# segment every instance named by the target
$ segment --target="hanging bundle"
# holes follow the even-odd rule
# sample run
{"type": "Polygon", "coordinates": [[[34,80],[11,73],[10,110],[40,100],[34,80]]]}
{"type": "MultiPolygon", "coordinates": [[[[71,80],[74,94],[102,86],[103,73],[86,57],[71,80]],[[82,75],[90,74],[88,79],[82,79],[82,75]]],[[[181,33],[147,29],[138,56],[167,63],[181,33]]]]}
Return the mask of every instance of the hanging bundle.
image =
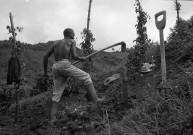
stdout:
{"type": "Polygon", "coordinates": [[[16,82],[18,84],[21,80],[21,75],[20,62],[18,58],[19,57],[13,56],[9,59],[8,66],[7,79],[7,83],[8,85],[14,83],[12,82],[16,82]]]}

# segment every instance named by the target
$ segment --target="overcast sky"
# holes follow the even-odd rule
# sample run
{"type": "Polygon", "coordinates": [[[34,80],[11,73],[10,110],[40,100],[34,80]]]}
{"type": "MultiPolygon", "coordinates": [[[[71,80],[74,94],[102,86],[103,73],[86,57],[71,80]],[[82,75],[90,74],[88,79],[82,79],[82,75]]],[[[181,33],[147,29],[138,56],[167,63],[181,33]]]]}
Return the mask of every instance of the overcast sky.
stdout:
{"type": "MultiPolygon", "coordinates": [[[[62,39],[63,37],[62,33],[65,28],[73,28],[75,32],[78,44],[82,41],[81,36],[82,30],[86,27],[87,23],[87,19],[89,0],[0,0],[0,40],[4,40],[9,38],[8,32],[6,28],[7,25],[10,25],[9,12],[12,12],[15,27],[20,26],[24,27],[24,30],[18,34],[17,39],[23,42],[29,43],[33,44],[41,42],[46,42],[54,40],[62,39]]],[[[133,41],[137,37],[135,25],[137,20],[137,15],[135,12],[135,8],[134,6],[135,0],[93,0],[92,2],[91,13],[90,28],[96,40],[93,44],[95,49],[100,49],[107,46],[121,41],[125,41],[128,48],[134,45],[133,41]]],[[[148,37],[154,41],[159,41],[159,32],[155,25],[155,20],[154,15],[158,12],[165,10],[167,15],[166,26],[164,30],[164,34],[165,40],[170,32],[170,28],[174,26],[176,19],[176,13],[173,0],[141,0],[142,8],[150,15],[151,19],[146,23],[147,29],[148,37]]],[[[193,1],[186,1],[182,0],[184,1],[179,1],[182,5],[180,13],[180,17],[186,20],[190,18],[193,14],[193,1]]],[[[118,50],[120,49],[116,48],[118,50]]]]}

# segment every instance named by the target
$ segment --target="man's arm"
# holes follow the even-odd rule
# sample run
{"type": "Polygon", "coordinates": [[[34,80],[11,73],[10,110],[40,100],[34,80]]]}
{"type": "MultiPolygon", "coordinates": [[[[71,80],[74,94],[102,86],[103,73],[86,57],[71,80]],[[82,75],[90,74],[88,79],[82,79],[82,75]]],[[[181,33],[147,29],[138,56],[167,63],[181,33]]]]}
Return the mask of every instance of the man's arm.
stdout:
{"type": "Polygon", "coordinates": [[[85,61],[86,60],[85,57],[79,57],[76,52],[76,41],[73,41],[73,43],[71,49],[72,57],[74,60],[78,60],[85,61]]]}
{"type": "Polygon", "coordinates": [[[44,72],[44,76],[47,76],[47,71],[48,59],[52,54],[54,51],[54,44],[46,53],[43,60],[44,72]]]}

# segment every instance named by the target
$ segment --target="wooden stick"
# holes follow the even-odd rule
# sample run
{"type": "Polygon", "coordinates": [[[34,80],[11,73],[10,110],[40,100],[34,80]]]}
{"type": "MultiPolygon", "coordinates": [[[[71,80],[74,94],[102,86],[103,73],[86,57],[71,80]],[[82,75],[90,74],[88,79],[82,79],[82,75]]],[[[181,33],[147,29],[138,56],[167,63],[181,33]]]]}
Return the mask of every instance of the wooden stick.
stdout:
{"type": "MultiPolygon", "coordinates": [[[[120,42],[115,44],[114,44],[104,48],[89,55],[85,57],[86,59],[93,56],[94,55],[100,52],[105,50],[116,46],[121,45],[121,52],[125,52],[126,50],[126,44],[124,42],[120,42]]],[[[73,65],[77,64],[82,61],[77,61],[71,64],[73,65]]]]}
{"type": "Polygon", "coordinates": [[[88,15],[87,22],[87,30],[89,30],[90,17],[91,7],[92,0],[90,0],[89,3],[88,15]]]}
{"type": "Polygon", "coordinates": [[[128,80],[127,75],[127,67],[123,67],[123,95],[126,109],[128,106],[128,95],[127,84],[128,80]]]}
{"type": "Polygon", "coordinates": [[[14,41],[13,52],[16,47],[16,38],[14,25],[13,20],[12,14],[10,12],[10,20],[12,33],[14,41]]]}
{"type": "Polygon", "coordinates": [[[161,62],[162,76],[162,83],[165,83],[166,81],[166,65],[165,54],[165,50],[164,39],[163,30],[159,30],[160,32],[160,43],[161,57],[161,62]]]}
{"type": "MultiPolygon", "coordinates": [[[[19,111],[18,102],[18,94],[19,84],[15,84],[17,83],[13,84],[15,85],[15,100],[16,104],[15,113],[15,121],[17,124],[18,120],[19,111]]],[[[14,40],[14,45],[12,49],[13,49],[13,54],[17,56],[17,53],[15,49],[17,47],[16,44],[16,38],[14,25],[13,20],[12,14],[10,12],[10,20],[12,33],[14,40]]]]}
{"type": "Polygon", "coordinates": [[[16,84],[15,82],[15,100],[16,104],[15,113],[15,120],[16,124],[18,121],[19,113],[19,109],[18,96],[19,84],[16,84]]]}

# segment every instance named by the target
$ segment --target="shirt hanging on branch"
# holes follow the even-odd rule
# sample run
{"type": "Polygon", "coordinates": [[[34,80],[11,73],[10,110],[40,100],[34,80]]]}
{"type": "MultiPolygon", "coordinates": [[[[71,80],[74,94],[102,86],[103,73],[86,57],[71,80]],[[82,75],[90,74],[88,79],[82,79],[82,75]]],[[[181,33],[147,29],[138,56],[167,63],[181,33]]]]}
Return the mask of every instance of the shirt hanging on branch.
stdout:
{"type": "Polygon", "coordinates": [[[8,66],[7,81],[7,83],[8,85],[13,83],[14,82],[19,83],[21,80],[21,76],[20,63],[19,59],[16,57],[13,56],[9,59],[8,66]]]}

